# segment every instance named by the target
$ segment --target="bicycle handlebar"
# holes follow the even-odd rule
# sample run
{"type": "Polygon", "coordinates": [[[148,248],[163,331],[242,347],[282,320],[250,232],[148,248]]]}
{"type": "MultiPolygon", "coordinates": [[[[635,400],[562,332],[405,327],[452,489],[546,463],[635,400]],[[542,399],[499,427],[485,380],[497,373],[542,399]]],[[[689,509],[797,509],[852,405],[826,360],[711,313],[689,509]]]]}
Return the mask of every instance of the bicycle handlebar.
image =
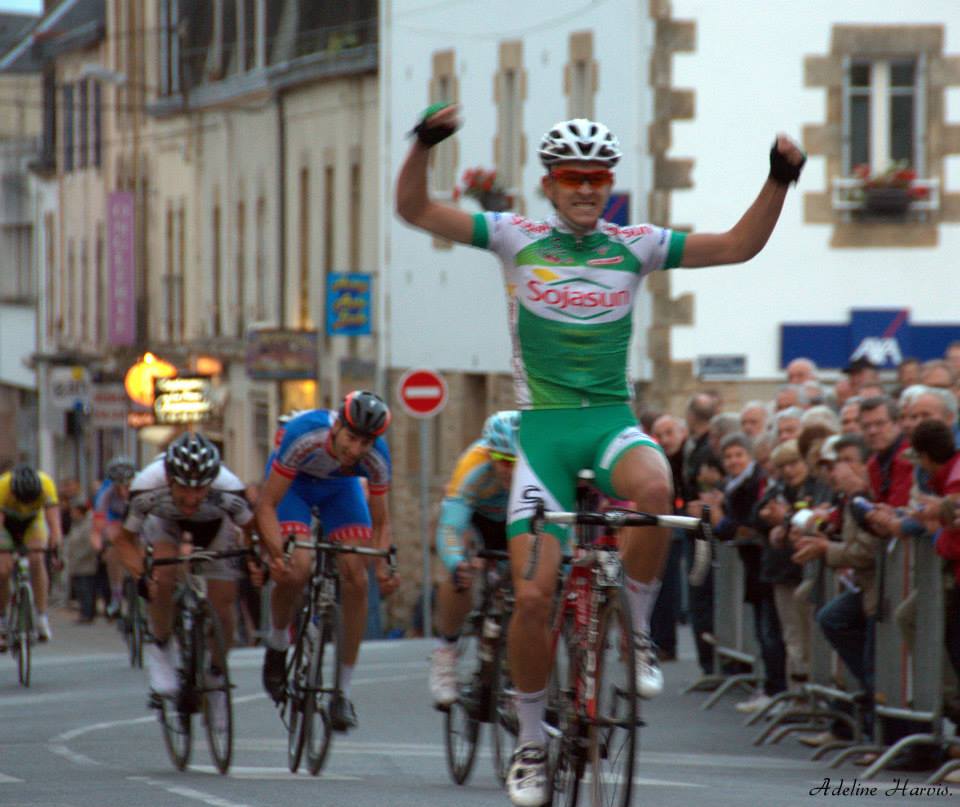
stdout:
{"type": "Polygon", "coordinates": [[[530,525],[534,538],[527,567],[524,572],[524,579],[532,580],[539,558],[543,524],[601,526],[613,529],[625,527],[662,527],[678,529],[697,533],[695,544],[694,562],[688,576],[693,585],[700,585],[706,577],[712,561],[711,545],[713,536],[710,520],[710,508],[704,505],[701,517],[663,515],[620,509],[615,509],[604,512],[586,512],[546,511],[543,500],[539,500],[530,525]]]}
{"type": "Polygon", "coordinates": [[[606,512],[567,512],[559,511],[543,512],[541,519],[545,524],[572,525],[604,526],[616,529],[629,526],[645,527],[650,526],[676,528],[694,532],[702,527],[701,519],[688,516],[658,515],[636,511],[614,509],[606,512]]]}
{"type": "Polygon", "coordinates": [[[397,566],[397,546],[392,544],[386,549],[378,549],[367,547],[337,544],[322,541],[312,542],[297,541],[291,536],[285,546],[285,554],[288,558],[295,548],[306,549],[335,554],[354,554],[375,557],[381,557],[386,558],[391,575],[395,574],[397,566]]]}
{"type": "Polygon", "coordinates": [[[55,549],[51,547],[33,548],[22,546],[24,547],[15,547],[11,548],[0,548],[0,554],[12,554],[22,555],[30,553],[39,554],[54,554],[55,549]]]}
{"type": "Polygon", "coordinates": [[[502,550],[494,550],[485,548],[479,550],[475,553],[475,557],[482,559],[495,560],[509,560],[509,552],[502,550]]]}
{"type": "Polygon", "coordinates": [[[152,547],[148,547],[144,573],[149,576],[149,572],[153,567],[171,565],[196,561],[209,561],[246,556],[254,554],[252,549],[248,548],[218,551],[202,549],[194,550],[190,554],[164,558],[153,558],[152,547]]]}

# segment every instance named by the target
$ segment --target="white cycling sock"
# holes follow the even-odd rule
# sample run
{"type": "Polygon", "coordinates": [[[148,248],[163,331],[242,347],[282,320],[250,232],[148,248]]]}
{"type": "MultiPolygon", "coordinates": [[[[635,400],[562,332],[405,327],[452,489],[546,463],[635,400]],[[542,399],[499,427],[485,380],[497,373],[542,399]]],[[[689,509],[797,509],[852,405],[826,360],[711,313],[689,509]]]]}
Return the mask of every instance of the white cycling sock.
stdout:
{"type": "Polygon", "coordinates": [[[340,670],[340,688],[345,698],[350,699],[351,685],[352,677],[355,667],[351,665],[342,664],[340,670]]]}
{"type": "Polygon", "coordinates": [[[625,589],[628,602],[630,608],[634,633],[650,633],[650,617],[656,602],[661,586],[661,580],[655,579],[648,583],[642,583],[625,575],[626,584],[625,589]]]}
{"type": "Polygon", "coordinates": [[[272,649],[285,651],[289,644],[289,635],[287,627],[277,628],[272,626],[266,640],[267,645],[272,649]]]}
{"type": "Polygon", "coordinates": [[[435,648],[447,648],[454,647],[457,645],[459,638],[459,632],[455,637],[451,638],[443,635],[438,635],[435,639],[435,648]]]}
{"type": "Polygon", "coordinates": [[[515,702],[519,724],[518,745],[526,743],[534,743],[545,745],[546,737],[542,724],[545,712],[546,702],[546,688],[536,692],[528,693],[517,690],[515,696],[515,702]]]}

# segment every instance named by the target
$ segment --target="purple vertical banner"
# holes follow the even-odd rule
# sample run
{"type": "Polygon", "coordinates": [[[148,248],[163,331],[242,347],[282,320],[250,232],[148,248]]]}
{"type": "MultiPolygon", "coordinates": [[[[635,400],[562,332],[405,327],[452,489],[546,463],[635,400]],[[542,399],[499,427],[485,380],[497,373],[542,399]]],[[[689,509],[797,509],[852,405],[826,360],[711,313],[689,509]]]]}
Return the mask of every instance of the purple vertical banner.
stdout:
{"type": "Polygon", "coordinates": [[[109,287],[108,293],[110,313],[108,337],[110,345],[133,346],[136,340],[135,246],[135,219],[134,194],[130,192],[116,191],[109,194],[107,205],[107,252],[109,287]]]}

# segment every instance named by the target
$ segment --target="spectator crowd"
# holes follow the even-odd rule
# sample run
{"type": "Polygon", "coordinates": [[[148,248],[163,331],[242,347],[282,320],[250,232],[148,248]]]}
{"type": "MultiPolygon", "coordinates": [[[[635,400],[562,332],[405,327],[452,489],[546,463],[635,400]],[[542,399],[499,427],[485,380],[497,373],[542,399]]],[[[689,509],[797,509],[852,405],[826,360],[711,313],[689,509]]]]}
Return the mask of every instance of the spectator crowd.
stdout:
{"type": "MultiPolygon", "coordinates": [[[[883,553],[894,541],[921,542],[933,547],[944,568],[946,657],[944,714],[960,722],[960,706],[954,678],[960,675],[960,395],[960,342],[954,342],[937,361],[906,359],[892,372],[882,372],[864,357],[851,362],[833,384],[827,384],[813,361],[799,357],[788,364],[784,382],[769,401],[754,400],[731,412],[716,392],[706,388],[691,396],[682,414],[647,413],[642,423],[661,445],[673,469],[677,511],[700,517],[707,506],[717,541],[733,541],[743,569],[743,602],[752,615],[762,685],[735,707],[747,715],[767,708],[778,694],[798,687],[809,678],[812,631],[818,631],[842,661],[847,685],[865,705],[874,703],[876,636],[883,553]],[[815,607],[808,563],[831,569],[837,588],[815,607]]],[[[678,626],[686,615],[694,636],[698,661],[705,676],[715,672],[714,623],[730,614],[715,613],[712,576],[682,596],[685,538],[677,533],[654,614],[652,632],[663,662],[676,657],[678,626]]],[[[908,648],[915,642],[917,602],[925,593],[914,588],[894,608],[893,618],[908,648]]],[[[900,736],[926,729],[907,720],[890,720],[879,733],[870,707],[861,716],[863,736],[881,736],[887,746],[900,736]]],[[[822,745],[849,735],[849,725],[835,724],[831,730],[802,738],[809,745],[822,745]]],[[[902,765],[929,769],[933,762],[913,756],[902,765]]]]}

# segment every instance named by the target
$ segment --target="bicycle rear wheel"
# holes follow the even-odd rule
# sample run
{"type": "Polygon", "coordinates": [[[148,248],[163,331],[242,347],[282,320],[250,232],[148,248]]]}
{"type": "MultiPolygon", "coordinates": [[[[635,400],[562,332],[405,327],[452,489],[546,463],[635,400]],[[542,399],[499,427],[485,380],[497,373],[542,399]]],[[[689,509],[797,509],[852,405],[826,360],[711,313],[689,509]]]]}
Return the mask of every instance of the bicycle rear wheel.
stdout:
{"type": "Polygon", "coordinates": [[[231,686],[227,661],[227,650],[220,621],[210,603],[205,601],[200,604],[195,627],[204,652],[196,653],[198,690],[201,695],[201,704],[210,753],[216,767],[221,774],[227,774],[232,758],[233,728],[231,686]],[[215,675],[211,665],[218,665],[219,675],[215,675]]]}
{"type": "Polygon", "coordinates": [[[631,614],[624,593],[620,590],[608,600],[601,613],[597,649],[596,714],[589,722],[588,760],[591,770],[589,789],[593,807],[628,807],[631,800],[639,717],[631,614]]]}
{"type": "Polygon", "coordinates": [[[134,668],[143,668],[143,643],[144,637],[139,598],[136,581],[129,577],[126,577],[123,584],[124,608],[122,623],[123,634],[128,646],[129,665],[134,668]]]}
{"type": "Polygon", "coordinates": [[[305,728],[308,768],[311,775],[318,775],[326,760],[332,739],[332,727],[325,694],[337,694],[340,689],[340,672],[343,648],[343,631],[340,606],[335,603],[327,607],[319,617],[322,628],[318,633],[319,642],[314,652],[305,687],[306,691],[303,719],[305,728]]]}
{"type": "Polygon", "coordinates": [[[551,779],[551,806],[556,807],[577,807],[580,791],[580,783],[585,767],[584,727],[579,718],[574,700],[578,670],[578,653],[571,626],[568,622],[563,628],[557,641],[547,694],[548,703],[545,718],[548,741],[548,762],[551,779]]]}
{"type": "Polygon", "coordinates": [[[192,643],[192,637],[183,624],[182,615],[178,612],[175,620],[173,633],[170,639],[177,648],[179,659],[177,672],[181,690],[176,698],[163,697],[157,698],[165,745],[171,761],[178,770],[184,770],[189,762],[192,746],[192,692],[195,666],[192,643]]]}
{"type": "Polygon", "coordinates": [[[509,673],[507,656],[506,635],[502,633],[496,648],[494,663],[494,681],[491,699],[491,740],[495,773],[502,784],[505,784],[512,753],[516,743],[518,724],[512,684],[509,673]]]}
{"type": "Polygon", "coordinates": [[[445,747],[449,773],[454,782],[459,785],[465,784],[472,771],[476,757],[477,747],[481,732],[480,716],[484,706],[484,697],[489,698],[490,692],[485,692],[480,677],[479,640],[480,620],[473,620],[466,624],[457,646],[457,698],[446,710],[444,722],[445,747]]]}

